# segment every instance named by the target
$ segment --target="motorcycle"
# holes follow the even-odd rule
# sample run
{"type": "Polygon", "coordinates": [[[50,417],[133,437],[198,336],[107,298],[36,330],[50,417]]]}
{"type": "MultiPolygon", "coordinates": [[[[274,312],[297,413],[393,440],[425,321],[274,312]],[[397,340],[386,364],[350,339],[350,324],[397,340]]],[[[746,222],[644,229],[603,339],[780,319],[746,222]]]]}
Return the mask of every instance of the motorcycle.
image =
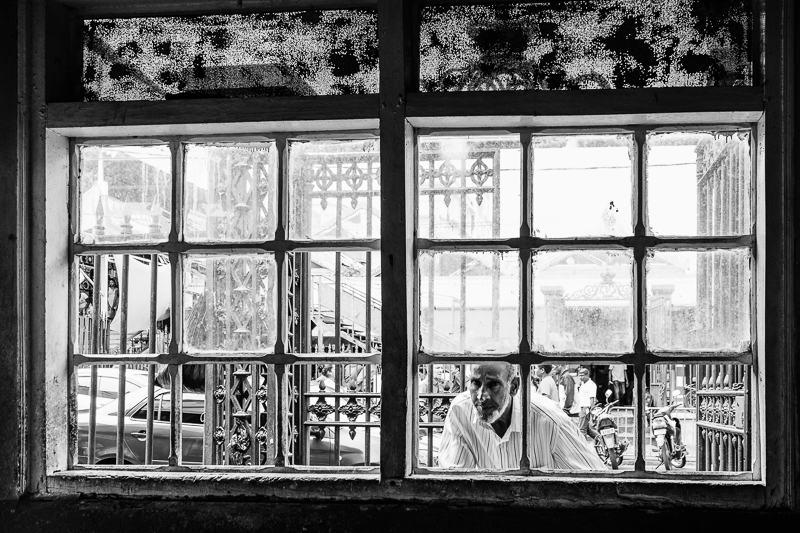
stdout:
{"type": "Polygon", "coordinates": [[[670,470],[673,468],[682,468],[686,465],[688,452],[685,447],[681,442],[681,430],[680,421],[676,418],[672,419],[672,413],[678,404],[673,404],[658,409],[652,416],[650,424],[652,433],[656,440],[659,457],[666,470],[670,470]]]}
{"type": "Polygon", "coordinates": [[[592,411],[592,423],[596,431],[599,433],[595,439],[594,446],[598,455],[604,463],[610,466],[613,470],[617,470],[623,459],[623,455],[629,444],[627,440],[619,438],[617,424],[610,415],[610,409],[619,401],[607,402],[612,392],[609,390],[606,391],[606,403],[603,407],[596,406],[592,411]]]}

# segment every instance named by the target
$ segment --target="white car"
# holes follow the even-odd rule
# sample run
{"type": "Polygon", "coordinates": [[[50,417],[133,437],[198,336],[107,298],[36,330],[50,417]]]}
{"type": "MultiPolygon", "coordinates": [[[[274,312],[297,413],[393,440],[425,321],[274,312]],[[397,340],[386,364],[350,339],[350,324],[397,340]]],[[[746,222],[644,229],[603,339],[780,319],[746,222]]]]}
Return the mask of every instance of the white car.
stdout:
{"type": "MultiPolygon", "coordinates": [[[[118,398],[119,374],[118,368],[98,368],[98,381],[96,403],[96,408],[99,409],[112,402],[118,398]]],[[[77,373],[77,409],[79,413],[88,411],[90,407],[90,397],[91,367],[79,367],[77,373]]],[[[141,388],[147,388],[147,372],[143,370],[127,369],[125,378],[126,384],[126,394],[141,388]]]]}

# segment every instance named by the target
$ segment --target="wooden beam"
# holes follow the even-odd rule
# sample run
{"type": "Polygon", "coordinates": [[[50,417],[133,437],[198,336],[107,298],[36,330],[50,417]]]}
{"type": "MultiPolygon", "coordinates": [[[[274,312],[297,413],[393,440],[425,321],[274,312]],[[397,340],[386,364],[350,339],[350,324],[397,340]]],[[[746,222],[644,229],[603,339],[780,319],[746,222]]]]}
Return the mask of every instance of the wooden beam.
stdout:
{"type": "Polygon", "coordinates": [[[416,264],[413,247],[415,190],[414,163],[415,146],[413,132],[406,119],[406,98],[414,83],[418,53],[409,37],[413,29],[415,2],[411,0],[378,0],[378,26],[381,62],[380,79],[380,108],[381,218],[381,267],[383,376],[380,459],[382,480],[390,484],[409,475],[412,455],[411,429],[415,412],[412,388],[414,380],[412,365],[416,344],[414,340],[414,321],[417,316],[413,289],[416,264]]]}
{"type": "Polygon", "coordinates": [[[451,92],[445,93],[412,93],[408,94],[407,115],[414,127],[475,127],[485,124],[489,127],[553,127],[575,125],[622,125],[640,123],[694,123],[712,121],[754,122],[764,111],[763,87],[687,87],[681,88],[621,89],[615,90],[451,92]]]}
{"type": "Polygon", "coordinates": [[[378,0],[132,0],[128,1],[114,0],[60,0],[61,4],[75,10],[83,19],[92,19],[126,17],[185,16],[212,14],[240,14],[277,11],[323,10],[344,9],[375,9],[378,0]]]}

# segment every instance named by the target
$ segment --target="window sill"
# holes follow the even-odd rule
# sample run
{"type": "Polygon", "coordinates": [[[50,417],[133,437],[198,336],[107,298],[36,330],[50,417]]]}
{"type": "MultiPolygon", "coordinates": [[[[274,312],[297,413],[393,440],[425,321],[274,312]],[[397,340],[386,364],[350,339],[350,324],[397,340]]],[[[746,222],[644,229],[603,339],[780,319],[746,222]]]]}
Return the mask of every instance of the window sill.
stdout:
{"type": "Polygon", "coordinates": [[[352,473],[336,474],[313,472],[278,473],[208,472],[186,471],[177,472],[116,470],[107,469],[57,472],[47,477],[47,492],[37,495],[42,499],[67,498],[102,498],[152,500],[182,499],[224,501],[310,501],[322,503],[335,501],[400,503],[509,505],[531,508],[578,508],[604,505],[620,508],[714,508],[764,509],[766,492],[764,483],[751,481],[685,480],[537,477],[472,475],[468,476],[419,474],[400,480],[382,480],[377,473],[352,473]]]}

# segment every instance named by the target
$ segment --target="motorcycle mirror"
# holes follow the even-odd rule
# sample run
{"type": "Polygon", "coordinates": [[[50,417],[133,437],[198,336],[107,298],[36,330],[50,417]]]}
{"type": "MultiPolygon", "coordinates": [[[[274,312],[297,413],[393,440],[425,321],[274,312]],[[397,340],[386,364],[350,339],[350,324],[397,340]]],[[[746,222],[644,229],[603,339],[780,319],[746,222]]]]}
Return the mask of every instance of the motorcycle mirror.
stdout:
{"type": "Polygon", "coordinates": [[[611,390],[606,390],[605,394],[606,398],[609,398],[610,397],[612,393],[611,390]]]}

